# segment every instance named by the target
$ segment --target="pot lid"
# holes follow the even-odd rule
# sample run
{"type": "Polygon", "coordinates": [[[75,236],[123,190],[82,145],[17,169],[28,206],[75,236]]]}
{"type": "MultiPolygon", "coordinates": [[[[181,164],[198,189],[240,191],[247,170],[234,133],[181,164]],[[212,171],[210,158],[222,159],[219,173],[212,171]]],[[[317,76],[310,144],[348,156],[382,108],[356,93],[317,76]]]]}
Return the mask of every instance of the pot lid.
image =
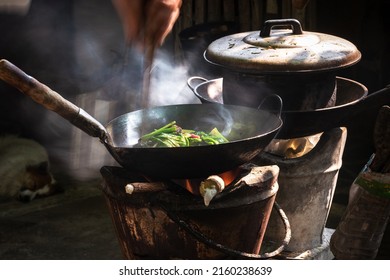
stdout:
{"type": "Polygon", "coordinates": [[[235,34],[223,37],[212,42],[208,47],[204,54],[205,58],[208,62],[240,72],[257,73],[273,73],[306,72],[326,71],[333,70],[350,66],[358,62],[361,58],[361,54],[354,44],[344,39],[331,35],[320,33],[302,31],[301,25],[299,21],[295,19],[283,19],[279,20],[269,20],[265,22],[261,31],[247,32],[235,34]]]}

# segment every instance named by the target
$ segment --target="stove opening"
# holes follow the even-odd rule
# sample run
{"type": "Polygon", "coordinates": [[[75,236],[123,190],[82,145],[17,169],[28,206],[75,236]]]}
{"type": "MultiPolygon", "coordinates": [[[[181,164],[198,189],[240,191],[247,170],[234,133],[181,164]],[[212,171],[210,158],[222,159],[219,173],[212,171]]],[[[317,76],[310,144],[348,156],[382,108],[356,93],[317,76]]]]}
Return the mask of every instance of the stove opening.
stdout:
{"type": "Polygon", "coordinates": [[[218,193],[223,191],[225,187],[230,185],[238,176],[241,170],[239,167],[232,170],[227,171],[219,174],[208,176],[210,177],[199,179],[200,178],[194,179],[188,179],[174,180],[175,183],[184,188],[190,192],[195,195],[202,196],[204,199],[205,205],[208,206],[213,197],[218,193]]]}

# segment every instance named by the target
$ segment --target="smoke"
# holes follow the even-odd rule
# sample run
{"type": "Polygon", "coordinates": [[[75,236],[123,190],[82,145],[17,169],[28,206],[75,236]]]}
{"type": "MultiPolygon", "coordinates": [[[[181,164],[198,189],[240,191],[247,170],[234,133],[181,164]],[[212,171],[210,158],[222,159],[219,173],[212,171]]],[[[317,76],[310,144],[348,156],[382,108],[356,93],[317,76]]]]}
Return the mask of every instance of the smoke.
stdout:
{"type": "MultiPolygon", "coordinates": [[[[82,108],[104,125],[122,114],[141,109],[139,102],[142,90],[143,66],[143,54],[138,50],[125,46],[121,25],[116,14],[111,5],[110,1],[101,0],[95,1],[81,0],[74,3],[75,38],[74,42],[75,62],[75,75],[78,79],[79,91],[74,101],[78,106],[82,108]]],[[[167,47],[156,50],[155,57],[151,74],[150,107],[186,103],[198,102],[191,90],[187,87],[188,71],[188,66],[175,62],[172,50],[167,47]]],[[[88,178],[96,175],[96,171],[105,165],[115,165],[116,163],[104,146],[100,142],[74,127],[72,131],[69,143],[68,166],[72,174],[78,178],[88,178]]]]}
{"type": "MultiPolygon", "coordinates": [[[[120,115],[143,108],[137,103],[140,98],[142,83],[143,61],[136,58],[124,67],[121,63],[115,71],[106,75],[109,79],[100,87],[93,91],[83,93],[78,96],[76,100],[78,106],[88,112],[104,125],[120,115]]],[[[158,50],[155,57],[154,64],[151,74],[150,102],[149,107],[161,106],[179,104],[200,103],[187,85],[188,73],[187,66],[175,64],[171,59],[172,54],[163,50],[158,50]]],[[[104,165],[113,165],[115,163],[104,146],[100,143],[96,144],[96,139],[93,139],[74,127],[72,135],[71,148],[71,161],[69,165],[73,169],[72,173],[79,178],[89,177],[94,174],[104,165]]]]}
{"type": "Polygon", "coordinates": [[[157,52],[154,68],[152,69],[151,92],[150,106],[159,106],[177,104],[199,103],[197,99],[187,85],[187,80],[189,79],[188,72],[188,65],[178,65],[173,63],[166,57],[170,54],[163,52],[157,52]]]}
{"type": "MultiPolygon", "coordinates": [[[[122,27],[110,1],[102,0],[79,0],[61,10],[62,4],[55,2],[50,5],[33,1],[28,14],[18,19],[24,25],[10,26],[24,31],[12,37],[9,32],[6,38],[8,45],[14,45],[15,50],[9,49],[10,56],[4,51],[4,56],[23,70],[87,112],[104,125],[119,115],[142,108],[137,103],[142,86],[143,60],[142,54],[134,50],[130,50],[129,56],[125,59],[126,50],[122,32],[122,27]],[[17,54],[16,59],[11,58],[17,54]]],[[[115,165],[114,160],[99,139],[92,138],[56,114],[35,103],[27,97],[21,95],[16,108],[8,113],[16,116],[23,124],[23,130],[29,130],[25,135],[30,136],[46,147],[54,166],[78,178],[87,178],[99,176],[99,170],[104,165],[115,165]]],[[[150,106],[191,103],[200,103],[187,86],[188,72],[189,66],[175,62],[172,50],[168,48],[162,48],[157,50],[152,73],[150,106]]]]}

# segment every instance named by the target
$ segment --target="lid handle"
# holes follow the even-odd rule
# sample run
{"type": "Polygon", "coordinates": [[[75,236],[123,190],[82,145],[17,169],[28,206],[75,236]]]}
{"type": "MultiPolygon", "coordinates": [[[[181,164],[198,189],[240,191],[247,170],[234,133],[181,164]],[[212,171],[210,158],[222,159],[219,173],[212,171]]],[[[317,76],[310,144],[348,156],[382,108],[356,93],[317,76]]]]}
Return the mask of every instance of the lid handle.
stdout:
{"type": "Polygon", "coordinates": [[[287,27],[292,29],[292,35],[299,35],[303,34],[302,28],[300,23],[298,20],[294,19],[275,19],[273,20],[269,20],[265,21],[260,33],[260,37],[270,37],[270,35],[272,28],[277,26],[282,27],[287,27]]]}

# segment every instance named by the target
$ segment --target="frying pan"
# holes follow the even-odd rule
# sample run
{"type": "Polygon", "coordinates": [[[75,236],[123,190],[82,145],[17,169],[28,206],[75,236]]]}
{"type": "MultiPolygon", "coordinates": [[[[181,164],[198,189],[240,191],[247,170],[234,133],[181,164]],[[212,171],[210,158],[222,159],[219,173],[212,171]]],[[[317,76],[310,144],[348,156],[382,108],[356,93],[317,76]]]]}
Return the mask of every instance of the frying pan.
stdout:
{"type": "Polygon", "coordinates": [[[150,108],[131,112],[120,116],[109,122],[105,127],[82,109],[64,98],[59,94],[27,74],[8,61],[3,59],[0,63],[0,78],[15,87],[41,105],[50,110],[55,112],[92,137],[98,137],[118,163],[131,172],[137,172],[152,178],[167,179],[202,178],[209,175],[221,173],[235,168],[251,160],[263,150],[276,135],[282,125],[280,115],[263,110],[232,105],[212,104],[194,104],[172,105],[150,108]],[[202,146],[169,148],[165,147],[155,148],[146,148],[134,147],[141,135],[160,127],[174,120],[184,128],[199,130],[208,132],[215,127],[228,139],[229,143],[202,146]]]}
{"type": "MultiPolygon", "coordinates": [[[[347,126],[360,116],[364,115],[371,111],[374,112],[379,110],[381,106],[389,104],[390,100],[390,86],[370,94],[365,86],[355,81],[341,77],[337,77],[337,89],[336,102],[335,106],[313,110],[301,111],[281,111],[281,117],[283,122],[283,126],[278,133],[277,138],[284,139],[297,138],[312,135],[318,133],[337,127],[347,126]]],[[[215,103],[224,104],[223,93],[223,78],[208,80],[202,77],[195,76],[188,79],[187,83],[197,98],[204,104],[215,103]]],[[[263,93],[259,89],[259,95],[263,93]]],[[[253,104],[254,107],[259,104],[253,104]]],[[[263,105],[262,108],[267,108],[263,105]]]]}

